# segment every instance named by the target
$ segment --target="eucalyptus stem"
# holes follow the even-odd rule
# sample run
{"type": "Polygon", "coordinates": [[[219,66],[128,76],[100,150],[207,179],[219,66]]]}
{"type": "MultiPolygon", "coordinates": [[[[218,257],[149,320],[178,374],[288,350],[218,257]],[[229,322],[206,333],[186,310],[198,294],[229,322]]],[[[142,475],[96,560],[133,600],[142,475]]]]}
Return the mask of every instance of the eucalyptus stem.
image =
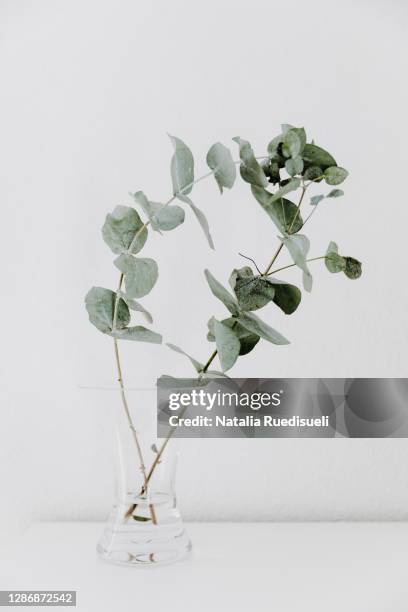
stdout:
{"type": "MultiPolygon", "coordinates": [[[[298,266],[294,263],[283,267],[273,270],[268,273],[268,276],[287,269],[298,266]]],[[[317,257],[313,258],[311,258],[306,260],[307,263],[312,262],[318,260],[325,259],[326,257],[325,255],[317,257]]]]}
{"type": "MultiPolygon", "coordinates": [[[[155,470],[166,447],[173,435],[177,427],[173,427],[168,434],[165,440],[160,448],[152,465],[147,475],[147,483],[149,482],[155,470]]],[[[296,212],[289,227],[289,233],[293,226],[299,213],[302,202],[307,189],[311,183],[302,186],[302,193],[298,203],[296,212]]],[[[270,274],[270,270],[280,253],[283,247],[283,242],[281,244],[275,253],[262,276],[266,276],[270,274]]],[[[218,353],[216,348],[210,356],[203,368],[201,375],[207,372],[208,369],[218,353]]],[[[212,174],[212,172],[196,180],[202,180],[212,174]]],[[[297,264],[293,264],[286,267],[291,267],[297,264]]],[[[315,258],[310,261],[321,258],[315,258]]]]}

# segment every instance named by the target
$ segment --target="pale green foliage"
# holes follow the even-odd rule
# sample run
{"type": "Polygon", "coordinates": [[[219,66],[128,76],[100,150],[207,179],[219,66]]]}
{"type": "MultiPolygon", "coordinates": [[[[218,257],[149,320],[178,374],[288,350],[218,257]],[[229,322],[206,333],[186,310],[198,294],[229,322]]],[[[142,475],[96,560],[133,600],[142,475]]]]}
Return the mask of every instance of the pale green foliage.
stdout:
{"type": "Polygon", "coordinates": [[[204,213],[193,203],[189,197],[181,194],[178,198],[189,205],[197,219],[203,231],[209,245],[211,249],[215,249],[212,237],[210,233],[209,225],[206,217],[204,213]]]}
{"type": "Polygon", "coordinates": [[[302,217],[298,212],[297,207],[294,203],[287,199],[282,197],[278,198],[265,189],[255,186],[251,186],[252,193],[256,199],[274,223],[281,233],[286,234],[286,233],[290,234],[295,233],[300,230],[303,224],[302,217]]]}
{"type": "MultiPolygon", "coordinates": [[[[99,330],[119,340],[128,340],[157,343],[163,342],[161,335],[140,325],[130,326],[130,311],[144,316],[151,324],[152,316],[135,298],[141,298],[152,290],[158,278],[158,266],[152,258],[133,257],[143,248],[148,236],[147,226],[160,233],[173,230],[185,221],[185,209],[172,203],[176,198],[188,206],[198,220],[210,247],[214,248],[206,215],[189,197],[195,183],[202,178],[195,180],[193,155],[189,147],[179,138],[170,136],[174,150],[170,165],[173,194],[166,204],[150,201],[141,190],[133,194],[134,201],[147,219],[145,225],[134,208],[119,205],[106,218],[102,231],[104,240],[116,255],[115,264],[123,276],[126,292],[119,287],[118,293],[99,287],[93,287],[86,296],[86,306],[91,323],[99,330]]],[[[239,145],[240,173],[243,180],[250,185],[252,194],[281,234],[279,238],[289,253],[295,265],[302,270],[304,290],[311,291],[312,279],[308,264],[310,243],[306,235],[299,233],[314,211],[303,221],[300,208],[308,188],[324,180],[329,185],[337,186],[347,178],[349,172],[338,165],[331,154],[313,142],[308,143],[305,128],[282,124],[280,133],[269,142],[266,156],[256,157],[250,143],[238,137],[232,138],[239,145]],[[293,192],[293,202],[284,196],[293,192]]],[[[212,317],[208,323],[208,340],[215,343],[223,372],[208,369],[215,353],[203,364],[175,345],[168,344],[169,348],[187,357],[202,380],[215,376],[220,377],[234,365],[239,355],[245,355],[253,349],[261,338],[278,345],[289,344],[287,339],[252,312],[265,307],[278,307],[287,315],[294,313],[301,301],[301,291],[294,285],[272,276],[290,266],[276,267],[275,261],[281,250],[279,246],[265,271],[261,273],[256,265],[257,274],[248,266],[232,270],[230,281],[234,296],[206,269],[205,274],[211,292],[229,311],[230,316],[222,320],[212,317]]],[[[232,189],[236,180],[236,165],[229,149],[217,141],[208,151],[206,161],[222,194],[224,188],[232,189]]],[[[356,258],[339,255],[337,243],[331,242],[324,257],[326,268],[333,273],[343,272],[350,279],[360,278],[363,266],[356,258]]],[[[345,193],[336,187],[328,193],[310,196],[310,204],[315,207],[325,199],[336,199],[345,193]]]]}
{"type": "Polygon", "coordinates": [[[240,341],[232,328],[213,318],[212,328],[223,373],[224,372],[230,369],[236,361],[240,352],[240,341]]]}
{"type": "Polygon", "coordinates": [[[166,346],[172,350],[187,357],[190,361],[198,373],[199,373],[203,370],[204,366],[204,365],[192,357],[179,347],[171,343],[166,343],[166,346]]]}
{"type": "Polygon", "coordinates": [[[174,153],[171,160],[171,173],[173,188],[173,194],[178,197],[181,192],[186,195],[190,193],[192,189],[194,180],[194,159],[191,151],[187,145],[179,138],[169,135],[174,148],[174,153]]]}
{"type": "Polygon", "coordinates": [[[126,295],[131,298],[140,298],[146,295],[151,291],[157,280],[158,276],[158,267],[155,261],[150,258],[137,258],[131,255],[122,254],[113,262],[116,266],[125,276],[126,295]]]}
{"type": "Polygon", "coordinates": [[[107,215],[105,222],[102,229],[102,234],[105,241],[114,253],[119,254],[127,251],[132,247],[131,252],[134,254],[138,253],[143,247],[147,239],[148,232],[136,211],[132,208],[124,206],[117,206],[112,213],[107,215]]]}
{"type": "Polygon", "coordinates": [[[330,167],[325,170],[324,175],[325,180],[327,184],[332,185],[337,185],[343,182],[347,178],[348,174],[347,170],[341,167],[333,166],[335,167],[330,167]]]}
{"type": "MultiPolygon", "coordinates": [[[[86,308],[88,312],[90,322],[99,330],[106,334],[112,332],[116,297],[116,293],[108,289],[100,287],[93,287],[87,294],[85,300],[86,308]]],[[[121,329],[127,326],[130,321],[130,314],[127,306],[123,299],[119,299],[116,322],[116,328],[121,329]]]]}
{"type": "Polygon", "coordinates": [[[134,341],[151,343],[158,344],[162,344],[162,337],[161,335],[146,328],[142,326],[134,326],[114,331],[111,335],[115,338],[121,340],[129,340],[134,341]]]}
{"type": "Polygon", "coordinates": [[[232,315],[236,316],[240,314],[240,309],[237,302],[215,277],[211,274],[209,270],[205,270],[205,275],[209,286],[214,296],[218,298],[225,305],[232,315]]]}
{"type": "Polygon", "coordinates": [[[253,185],[261,187],[267,187],[268,182],[261,166],[256,159],[252,148],[249,142],[238,137],[234,137],[233,139],[239,146],[239,152],[241,161],[240,170],[241,176],[243,180],[253,185]]]}
{"type": "Polygon", "coordinates": [[[208,151],[206,159],[208,165],[213,172],[221,193],[223,193],[223,187],[230,189],[233,187],[236,177],[236,167],[231,154],[230,150],[221,143],[217,142],[208,151]]]}
{"type": "Polygon", "coordinates": [[[165,205],[160,203],[149,201],[142,191],[139,191],[133,194],[136,203],[141,206],[146,215],[147,215],[153,230],[158,231],[171,231],[183,223],[185,218],[184,210],[179,205],[165,205]]]}
{"type": "Polygon", "coordinates": [[[274,344],[281,345],[289,344],[289,341],[283,336],[263,321],[256,315],[248,312],[249,313],[242,313],[238,318],[239,323],[249,331],[274,344]]]}
{"type": "Polygon", "coordinates": [[[312,288],[312,276],[308,267],[306,260],[310,247],[310,241],[306,236],[298,234],[291,236],[287,236],[280,238],[283,243],[288,250],[294,262],[303,272],[303,283],[305,290],[310,292],[312,288]]]}
{"type": "Polygon", "coordinates": [[[344,258],[338,254],[338,245],[334,242],[330,242],[326,253],[325,260],[325,264],[328,270],[332,273],[337,273],[345,270],[346,266],[346,262],[344,258]]]}

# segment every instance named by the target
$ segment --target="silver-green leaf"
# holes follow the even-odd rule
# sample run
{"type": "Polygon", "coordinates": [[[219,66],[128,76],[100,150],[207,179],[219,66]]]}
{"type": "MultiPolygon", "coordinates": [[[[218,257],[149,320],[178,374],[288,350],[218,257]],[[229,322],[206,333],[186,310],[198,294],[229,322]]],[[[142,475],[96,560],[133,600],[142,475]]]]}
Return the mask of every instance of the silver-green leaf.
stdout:
{"type": "Polygon", "coordinates": [[[340,272],[345,271],[346,267],[346,259],[338,254],[338,245],[332,241],[329,245],[325,257],[325,264],[328,270],[332,273],[336,273],[340,272]]]}
{"type": "Polygon", "coordinates": [[[113,337],[117,339],[151,343],[158,344],[162,344],[162,336],[159,334],[142,326],[135,326],[131,327],[127,327],[123,329],[118,329],[109,334],[113,337]]]}
{"type": "Polygon", "coordinates": [[[176,352],[185,356],[189,359],[193,366],[199,374],[203,369],[205,365],[201,363],[192,357],[179,347],[171,343],[166,343],[166,346],[175,352],[176,352]]]}
{"type": "Polygon", "coordinates": [[[280,239],[288,250],[294,262],[303,272],[303,284],[306,291],[310,292],[312,288],[312,276],[307,265],[306,258],[310,248],[310,244],[309,240],[306,236],[299,234],[295,235],[282,237],[280,239]]]}
{"type": "Polygon", "coordinates": [[[303,225],[303,221],[296,205],[288,199],[282,197],[277,199],[275,196],[265,189],[255,186],[251,186],[251,191],[255,198],[275,224],[279,231],[285,234],[293,234],[299,231],[303,225]]]}
{"type": "Polygon", "coordinates": [[[210,231],[208,221],[205,215],[192,201],[189,197],[182,194],[180,194],[179,199],[188,204],[192,210],[198,221],[203,231],[206,238],[211,249],[215,249],[213,240],[210,231]]]}
{"type": "Polygon", "coordinates": [[[148,322],[151,323],[153,322],[153,318],[151,314],[143,307],[143,305],[138,302],[137,301],[130,298],[126,294],[122,293],[121,292],[121,296],[126,303],[130,310],[142,313],[145,317],[148,322]]]}
{"type": "Polygon", "coordinates": [[[322,195],[316,195],[311,197],[310,201],[310,205],[315,206],[317,206],[321,201],[325,199],[325,196],[321,194],[322,195]]]}
{"type": "MultiPolygon", "coordinates": [[[[117,296],[115,292],[109,289],[98,287],[92,287],[85,297],[85,302],[90,322],[100,331],[104,333],[110,333],[113,328],[113,321],[115,309],[115,305],[117,296]]],[[[129,309],[123,299],[119,298],[118,303],[116,319],[116,328],[119,329],[126,327],[130,321],[130,316],[129,309]]]]}
{"type": "Polygon", "coordinates": [[[227,326],[215,319],[214,318],[212,328],[214,333],[216,345],[221,365],[222,371],[224,372],[230,369],[236,361],[240,352],[240,342],[233,329],[227,326]]]}
{"type": "Polygon", "coordinates": [[[239,152],[241,161],[240,170],[241,176],[243,180],[253,185],[261,187],[265,187],[269,184],[262,168],[255,157],[253,150],[249,142],[238,137],[234,137],[233,139],[239,146],[239,152]]]}
{"type": "Polygon", "coordinates": [[[149,201],[142,191],[139,191],[133,194],[134,199],[142,208],[149,219],[153,230],[158,231],[171,231],[180,225],[184,222],[185,214],[183,208],[177,205],[165,205],[160,203],[149,201]]]}
{"type": "Polygon", "coordinates": [[[240,314],[240,309],[236,300],[235,299],[210,272],[209,270],[205,270],[205,275],[209,286],[212,293],[216,297],[225,305],[232,315],[236,316],[240,314]]]}
{"type": "Polygon", "coordinates": [[[327,184],[332,185],[337,185],[341,183],[346,179],[348,175],[348,171],[343,168],[337,166],[333,166],[327,168],[324,173],[324,177],[327,184]]]}
{"type": "Polygon", "coordinates": [[[238,318],[239,323],[249,331],[274,344],[281,345],[285,345],[291,343],[286,338],[263,321],[253,313],[243,313],[238,318]]]}
{"type": "Polygon", "coordinates": [[[115,254],[120,254],[129,251],[130,247],[133,254],[138,253],[143,247],[147,239],[148,234],[147,230],[135,209],[124,206],[117,206],[112,213],[108,214],[102,229],[102,234],[104,240],[115,254]]]}
{"type": "Polygon", "coordinates": [[[335,198],[340,197],[344,195],[344,191],[340,189],[333,189],[328,193],[326,197],[329,198],[335,198]]]}
{"type": "Polygon", "coordinates": [[[207,154],[206,160],[208,165],[213,172],[221,193],[223,193],[223,187],[230,189],[233,187],[236,177],[236,167],[231,154],[230,150],[221,143],[218,142],[212,145],[207,154]]]}
{"type": "Polygon", "coordinates": [[[288,173],[290,176],[294,176],[300,174],[303,170],[303,161],[302,159],[299,155],[298,157],[287,159],[285,163],[285,168],[288,173]]]}
{"type": "Polygon", "coordinates": [[[179,138],[169,135],[174,148],[174,153],[171,160],[171,173],[173,188],[173,194],[178,197],[180,193],[187,194],[191,192],[194,180],[194,159],[191,151],[187,145],[179,138]]]}
{"type": "Polygon", "coordinates": [[[114,261],[116,266],[125,276],[125,280],[126,294],[131,298],[140,298],[148,294],[156,283],[158,276],[158,268],[157,264],[153,259],[147,258],[137,258],[130,255],[122,254],[114,261]]]}

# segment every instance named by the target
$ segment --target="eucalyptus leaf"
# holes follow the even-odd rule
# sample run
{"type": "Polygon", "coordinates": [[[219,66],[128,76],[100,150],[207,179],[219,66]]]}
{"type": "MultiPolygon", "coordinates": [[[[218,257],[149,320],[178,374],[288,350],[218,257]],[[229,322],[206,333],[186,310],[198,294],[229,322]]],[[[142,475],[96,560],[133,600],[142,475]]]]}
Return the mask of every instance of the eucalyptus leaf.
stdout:
{"type": "Polygon", "coordinates": [[[326,169],[324,173],[324,177],[327,184],[332,185],[337,185],[341,183],[346,179],[348,175],[348,171],[343,168],[337,166],[333,166],[326,169]]]}
{"type": "Polygon", "coordinates": [[[122,254],[113,262],[116,266],[125,276],[126,295],[131,298],[140,298],[148,294],[154,286],[158,278],[158,267],[156,262],[150,258],[137,258],[130,255],[122,254]]]}
{"type": "Polygon", "coordinates": [[[301,157],[296,157],[294,158],[288,159],[285,163],[285,168],[288,173],[290,176],[294,176],[301,173],[303,170],[303,165],[304,167],[303,161],[301,157]]]}
{"type": "Polygon", "coordinates": [[[265,189],[254,186],[251,186],[252,193],[258,202],[275,224],[281,233],[288,234],[294,234],[300,230],[303,225],[303,221],[296,205],[288,199],[282,198],[276,199],[275,196],[265,189]]]}
{"type": "Polygon", "coordinates": [[[199,374],[203,369],[205,365],[201,363],[192,357],[179,347],[171,343],[166,343],[166,346],[175,352],[176,352],[185,356],[189,359],[193,366],[199,374]]]}
{"type": "Polygon", "coordinates": [[[238,318],[239,323],[249,331],[274,344],[281,345],[289,344],[289,341],[278,332],[272,328],[253,313],[243,313],[238,318]]]}
{"type": "Polygon", "coordinates": [[[240,342],[233,329],[214,319],[213,322],[213,331],[222,370],[224,372],[228,370],[233,366],[237,359],[240,351],[240,342]]]}
{"type": "Polygon", "coordinates": [[[301,300],[301,292],[297,287],[280,280],[268,277],[256,276],[255,277],[250,267],[245,267],[238,270],[234,270],[230,278],[230,283],[237,297],[240,307],[245,311],[253,311],[261,308],[271,301],[277,305],[286,314],[292,314],[297,308],[301,300]]]}
{"type": "Polygon", "coordinates": [[[246,266],[238,270],[234,270],[230,278],[230,283],[234,291],[240,306],[244,311],[250,311],[260,309],[274,299],[275,293],[275,289],[266,278],[254,275],[250,267],[246,266]]]}
{"type": "Polygon", "coordinates": [[[183,223],[185,216],[184,210],[179,205],[165,205],[160,203],[149,201],[142,191],[137,191],[133,196],[135,200],[141,207],[148,217],[154,231],[171,231],[183,223]]]}
{"type": "Polygon", "coordinates": [[[283,143],[283,139],[284,135],[280,134],[274,138],[270,141],[267,147],[267,151],[270,158],[271,159],[275,159],[278,157],[280,157],[279,152],[280,145],[283,143]]]}
{"type": "Polygon", "coordinates": [[[194,180],[194,159],[191,151],[187,145],[179,138],[169,135],[174,148],[174,153],[171,160],[171,174],[173,186],[173,194],[178,197],[181,193],[185,195],[190,193],[192,189],[194,180]]]}
{"type": "Polygon", "coordinates": [[[340,197],[344,195],[344,191],[340,189],[333,189],[328,193],[326,197],[329,198],[335,198],[340,197]]]}
{"type": "Polygon", "coordinates": [[[316,196],[312,196],[310,200],[310,205],[314,206],[318,205],[321,201],[325,199],[326,196],[324,195],[314,195],[316,196]]]}
{"type": "Polygon", "coordinates": [[[302,142],[300,137],[294,128],[292,128],[287,130],[284,134],[283,141],[283,149],[284,156],[286,151],[291,158],[297,158],[302,151],[302,142]]]}
{"type": "Polygon", "coordinates": [[[316,166],[322,169],[324,172],[328,167],[337,165],[333,157],[328,152],[314,144],[305,144],[302,154],[302,157],[305,165],[305,169],[311,166],[316,166]]]}
{"type": "Polygon", "coordinates": [[[147,239],[148,234],[147,230],[135,209],[124,206],[117,206],[112,213],[108,214],[102,229],[102,234],[104,240],[115,254],[120,254],[129,250],[132,245],[132,254],[138,253],[143,247],[147,239]]]}
{"type": "Polygon", "coordinates": [[[267,187],[268,182],[261,166],[256,159],[251,146],[249,142],[238,137],[234,137],[233,140],[238,143],[241,162],[240,169],[241,176],[243,180],[253,185],[261,187],[267,187]]]}
{"type": "Polygon", "coordinates": [[[231,313],[232,315],[236,316],[240,314],[240,309],[238,304],[235,299],[210,272],[207,268],[205,274],[207,282],[214,296],[218,298],[227,308],[231,313]]]}
{"type": "Polygon", "coordinates": [[[162,344],[162,336],[159,334],[142,326],[134,326],[132,327],[127,327],[123,329],[117,329],[116,331],[112,331],[110,335],[115,338],[122,340],[126,340],[158,344],[162,344]]]}
{"type": "Polygon", "coordinates": [[[306,143],[306,133],[304,128],[297,128],[289,124],[283,124],[281,125],[282,133],[283,137],[285,138],[288,132],[290,131],[296,134],[300,142],[300,152],[302,152],[304,147],[306,143]]]}
{"type": "Polygon", "coordinates": [[[301,182],[299,178],[292,178],[283,186],[275,192],[276,193],[272,195],[272,202],[276,201],[280,199],[285,195],[290,192],[297,190],[300,186],[301,182]]]}
{"type": "Polygon", "coordinates": [[[148,322],[151,323],[153,322],[153,318],[151,314],[143,307],[143,305],[138,302],[137,301],[130,298],[125,294],[121,293],[121,297],[126,303],[130,310],[142,313],[145,317],[148,322]]]}
{"type": "MultiPolygon", "coordinates": [[[[113,328],[113,321],[115,309],[116,298],[117,296],[115,292],[101,287],[92,287],[85,297],[85,302],[90,322],[100,331],[104,333],[110,333],[113,328]]],[[[116,319],[116,328],[121,329],[127,326],[130,321],[130,316],[129,309],[123,299],[119,298],[116,319]]]]}
{"type": "Polygon", "coordinates": [[[323,178],[323,171],[320,167],[312,165],[312,166],[307,167],[303,175],[305,180],[315,181],[320,182],[323,178]]]}
{"type": "Polygon", "coordinates": [[[346,267],[346,259],[338,254],[338,245],[334,242],[330,242],[330,243],[326,252],[325,259],[325,264],[328,270],[332,273],[336,273],[340,272],[345,271],[346,267]]]}
{"type": "Polygon", "coordinates": [[[178,198],[189,205],[197,219],[205,235],[209,245],[211,249],[215,250],[214,243],[212,237],[210,233],[209,225],[206,217],[204,213],[193,203],[189,197],[181,194],[178,198]]]}
{"type": "Polygon", "coordinates": [[[360,277],[362,273],[362,266],[361,262],[352,257],[345,257],[346,265],[344,272],[347,277],[351,279],[356,279],[360,277]]]}
{"type": "MultiPolygon", "coordinates": [[[[260,339],[260,336],[249,331],[239,323],[238,319],[231,317],[220,321],[225,325],[233,329],[240,342],[240,350],[239,355],[245,355],[252,351],[260,339]]],[[[215,342],[215,338],[213,328],[214,317],[211,318],[208,323],[209,330],[206,338],[211,342],[215,342]]]]}
{"type": "Polygon", "coordinates": [[[299,234],[292,236],[286,236],[280,239],[288,250],[294,262],[303,272],[303,284],[306,291],[310,292],[312,288],[312,276],[307,265],[306,258],[310,248],[310,244],[309,240],[306,236],[299,234]]]}
{"type": "Polygon", "coordinates": [[[208,165],[213,172],[221,193],[223,193],[223,187],[230,189],[233,187],[236,177],[236,167],[231,154],[230,150],[221,143],[217,142],[208,151],[206,159],[208,165]]]}
{"type": "Polygon", "coordinates": [[[284,281],[270,277],[268,277],[268,281],[275,291],[274,297],[272,301],[286,314],[290,315],[297,309],[301,301],[301,292],[295,285],[287,283],[284,281]]]}

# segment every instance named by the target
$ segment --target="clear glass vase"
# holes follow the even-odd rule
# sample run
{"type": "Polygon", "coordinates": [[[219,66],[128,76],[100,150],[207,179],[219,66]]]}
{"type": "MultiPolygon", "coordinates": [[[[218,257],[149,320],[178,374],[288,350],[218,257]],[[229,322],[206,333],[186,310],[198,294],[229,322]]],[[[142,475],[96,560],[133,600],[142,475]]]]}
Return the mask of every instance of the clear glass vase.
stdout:
{"type": "Polygon", "coordinates": [[[106,525],[97,546],[97,552],[103,560],[114,563],[135,566],[154,566],[175,562],[188,556],[191,550],[191,544],[184,527],[178,507],[175,490],[175,478],[178,455],[176,439],[156,439],[156,390],[129,390],[124,393],[109,394],[115,412],[116,462],[116,499],[106,525]]]}

